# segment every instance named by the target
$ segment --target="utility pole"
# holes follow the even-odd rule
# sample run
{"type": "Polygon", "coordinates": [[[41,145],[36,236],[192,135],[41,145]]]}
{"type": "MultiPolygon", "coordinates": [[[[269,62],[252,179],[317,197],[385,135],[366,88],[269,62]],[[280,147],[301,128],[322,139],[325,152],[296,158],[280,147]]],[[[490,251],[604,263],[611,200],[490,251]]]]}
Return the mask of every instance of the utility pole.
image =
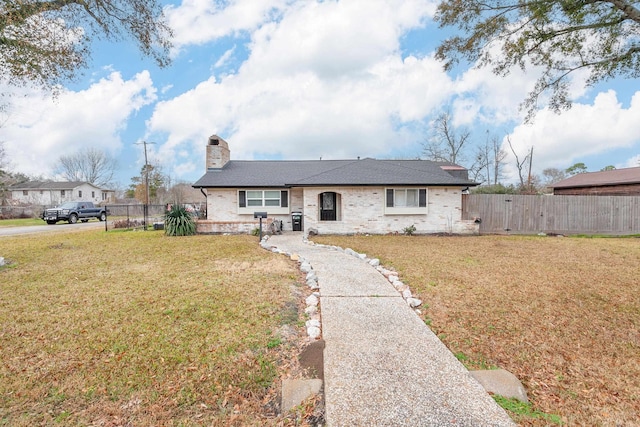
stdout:
{"type": "Polygon", "coordinates": [[[532,176],[532,165],[533,151],[533,147],[532,145],[529,155],[529,163],[528,178],[528,182],[529,190],[532,194],[533,193],[532,176]]]}
{"type": "Polygon", "coordinates": [[[143,223],[145,232],[148,228],[148,215],[149,207],[148,209],[150,199],[149,188],[149,169],[147,151],[147,144],[155,144],[155,142],[142,141],[141,143],[137,143],[137,145],[142,144],[144,148],[145,166],[144,171],[145,169],[145,202],[143,208],[143,223]]]}

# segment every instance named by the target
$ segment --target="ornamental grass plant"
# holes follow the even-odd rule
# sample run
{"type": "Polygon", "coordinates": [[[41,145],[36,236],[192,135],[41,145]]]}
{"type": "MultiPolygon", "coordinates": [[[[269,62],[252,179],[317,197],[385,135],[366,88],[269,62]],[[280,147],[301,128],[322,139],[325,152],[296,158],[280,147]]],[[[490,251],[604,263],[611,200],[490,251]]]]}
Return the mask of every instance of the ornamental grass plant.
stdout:
{"type": "Polygon", "coordinates": [[[192,213],[187,210],[183,205],[175,204],[165,213],[165,234],[169,236],[190,236],[196,234],[196,226],[195,219],[192,213]]]}

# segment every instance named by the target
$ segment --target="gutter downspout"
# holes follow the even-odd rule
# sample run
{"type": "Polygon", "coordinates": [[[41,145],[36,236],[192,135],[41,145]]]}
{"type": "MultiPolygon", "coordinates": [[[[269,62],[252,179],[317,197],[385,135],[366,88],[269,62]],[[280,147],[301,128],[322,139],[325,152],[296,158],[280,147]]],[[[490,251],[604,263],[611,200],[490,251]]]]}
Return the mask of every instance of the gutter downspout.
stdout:
{"type": "MultiPolygon", "coordinates": [[[[208,198],[206,193],[204,192],[202,187],[200,187],[200,190],[203,195],[204,195],[205,199],[205,206],[207,206],[208,209],[208,205],[207,201],[208,199],[208,198]]],[[[207,208],[207,218],[205,219],[208,219],[208,210],[207,208]]]]}

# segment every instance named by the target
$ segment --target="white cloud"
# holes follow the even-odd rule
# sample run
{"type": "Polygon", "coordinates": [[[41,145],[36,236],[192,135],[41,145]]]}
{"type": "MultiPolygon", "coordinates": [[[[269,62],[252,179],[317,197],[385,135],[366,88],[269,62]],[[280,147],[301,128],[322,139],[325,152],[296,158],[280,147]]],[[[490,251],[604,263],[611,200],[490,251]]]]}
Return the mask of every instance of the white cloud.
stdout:
{"type": "MultiPolygon", "coordinates": [[[[539,112],[533,124],[516,126],[510,136],[514,148],[519,155],[523,155],[534,146],[533,168],[538,173],[548,167],[566,168],[585,156],[602,155],[615,149],[640,146],[640,121],[636,119],[640,116],[640,92],[636,92],[631,101],[629,108],[623,108],[613,90],[597,94],[592,104],[575,103],[571,109],[559,115],[545,109],[539,112]]],[[[504,148],[509,151],[508,145],[504,148]]]]}
{"type": "Polygon", "coordinates": [[[430,4],[420,1],[397,1],[354,0],[337,2],[299,2],[286,13],[280,22],[273,22],[258,29],[252,36],[251,49],[251,58],[242,66],[242,71],[250,75],[267,74],[293,74],[310,71],[322,78],[333,79],[341,77],[356,76],[388,55],[397,52],[400,46],[399,37],[409,29],[421,26],[424,20],[432,11],[430,4]]]}
{"type": "Polygon", "coordinates": [[[158,104],[148,124],[149,132],[166,135],[166,142],[160,151],[162,158],[177,170],[182,168],[177,152],[187,146],[197,158],[203,158],[207,137],[215,132],[231,142],[232,159],[272,156],[290,158],[349,158],[386,155],[392,150],[414,142],[418,136],[397,129],[404,124],[421,121],[451,93],[452,84],[439,63],[430,56],[401,58],[400,39],[408,30],[422,25],[433,12],[434,5],[423,1],[353,1],[337,2],[295,2],[284,12],[280,20],[264,24],[252,34],[249,56],[235,74],[209,79],[177,97],[158,104]]]}
{"type": "Polygon", "coordinates": [[[149,73],[145,71],[136,75],[130,80],[123,80],[121,75],[115,72],[93,84],[86,90],[76,92],[65,90],[54,100],[34,91],[13,97],[7,114],[7,120],[3,127],[3,137],[8,156],[17,171],[33,175],[52,176],[54,163],[62,155],[74,153],[80,148],[89,146],[104,149],[113,155],[119,152],[122,144],[118,134],[126,125],[128,119],[136,111],[155,100],[156,95],[149,73]]]}
{"type": "Polygon", "coordinates": [[[214,68],[219,68],[226,64],[229,60],[233,54],[236,48],[236,45],[232,48],[227,50],[218,60],[214,65],[214,68]]]}
{"type": "Polygon", "coordinates": [[[625,163],[615,166],[618,168],[639,167],[640,167],[640,154],[639,154],[629,158],[625,163]]]}
{"type": "Polygon", "coordinates": [[[165,9],[169,24],[174,29],[175,35],[174,43],[178,49],[190,44],[203,44],[227,36],[234,35],[240,32],[252,31],[279,14],[287,4],[287,0],[229,0],[225,1],[211,0],[184,0],[180,6],[168,5],[165,9]]]}

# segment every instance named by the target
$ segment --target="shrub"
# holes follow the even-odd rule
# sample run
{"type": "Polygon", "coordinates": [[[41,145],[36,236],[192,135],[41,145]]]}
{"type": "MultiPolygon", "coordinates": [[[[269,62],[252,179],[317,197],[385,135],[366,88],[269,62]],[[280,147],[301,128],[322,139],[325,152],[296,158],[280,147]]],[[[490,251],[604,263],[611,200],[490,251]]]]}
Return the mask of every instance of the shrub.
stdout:
{"type": "Polygon", "coordinates": [[[196,235],[196,224],[193,215],[183,206],[175,204],[165,213],[165,234],[171,236],[181,236],[196,235]]]}
{"type": "Polygon", "coordinates": [[[408,226],[403,229],[403,233],[406,235],[413,235],[416,230],[415,224],[414,226],[413,224],[410,226],[408,226]]]}

